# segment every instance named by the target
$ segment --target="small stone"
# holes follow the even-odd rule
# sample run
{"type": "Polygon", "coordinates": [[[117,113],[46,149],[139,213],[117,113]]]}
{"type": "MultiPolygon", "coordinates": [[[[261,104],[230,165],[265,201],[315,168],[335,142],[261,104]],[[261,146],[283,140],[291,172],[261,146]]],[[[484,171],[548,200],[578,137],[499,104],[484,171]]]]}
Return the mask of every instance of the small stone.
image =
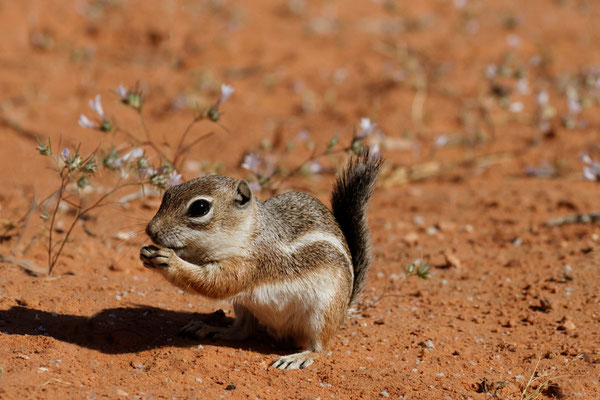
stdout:
{"type": "Polygon", "coordinates": [[[421,226],[425,224],[425,218],[421,216],[415,216],[413,219],[413,223],[418,226],[421,226]]]}
{"type": "Polygon", "coordinates": [[[472,233],[474,231],[474,227],[472,225],[468,224],[464,226],[461,230],[468,233],[472,233]]]}
{"type": "Polygon", "coordinates": [[[546,297],[542,297],[540,300],[540,304],[539,307],[540,311],[547,313],[551,311],[549,310],[552,310],[553,306],[550,300],[546,297]]]}
{"type": "Polygon", "coordinates": [[[458,269],[461,269],[461,263],[457,256],[454,255],[449,253],[444,253],[444,256],[448,265],[454,267],[458,269]]]}
{"type": "Polygon", "coordinates": [[[236,388],[236,386],[232,384],[230,384],[224,389],[230,391],[237,389],[236,388]]]}
{"type": "Polygon", "coordinates": [[[567,317],[565,316],[559,321],[560,325],[559,324],[558,330],[571,331],[576,329],[576,325],[567,317]]]}
{"type": "Polygon", "coordinates": [[[508,328],[512,328],[516,326],[516,322],[514,320],[510,319],[508,321],[507,320],[503,326],[508,328]]]}
{"type": "Polygon", "coordinates": [[[412,246],[413,245],[417,243],[419,239],[419,235],[415,232],[409,232],[409,233],[405,235],[403,239],[407,244],[412,246]]]}
{"type": "Polygon", "coordinates": [[[123,390],[119,388],[117,388],[116,391],[117,395],[125,397],[128,397],[129,396],[128,393],[123,390]]]}
{"type": "Polygon", "coordinates": [[[131,367],[137,370],[141,370],[145,371],[148,369],[145,364],[135,361],[131,361],[130,364],[131,367]]]}

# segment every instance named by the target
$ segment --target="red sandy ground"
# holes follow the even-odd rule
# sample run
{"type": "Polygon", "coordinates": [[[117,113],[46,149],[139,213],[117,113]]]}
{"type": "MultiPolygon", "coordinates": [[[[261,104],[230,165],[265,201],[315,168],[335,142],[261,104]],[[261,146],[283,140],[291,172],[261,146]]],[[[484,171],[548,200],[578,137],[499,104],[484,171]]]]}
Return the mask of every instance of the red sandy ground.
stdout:
{"type": "MultiPolygon", "coordinates": [[[[305,398],[360,398],[449,399],[519,398],[538,362],[535,387],[549,378],[558,386],[538,398],[600,399],[600,269],[600,230],[597,225],[544,226],[547,219],[574,212],[588,212],[599,208],[600,184],[582,181],[579,154],[597,147],[600,119],[595,107],[583,111],[587,126],[570,131],[556,123],[553,134],[536,141],[536,125],[494,111],[495,139],[478,145],[441,148],[432,160],[450,162],[495,153],[513,154],[498,162],[465,165],[414,183],[384,178],[374,197],[370,214],[376,258],[360,313],[342,327],[327,354],[307,370],[281,371],[267,368],[275,357],[288,351],[263,335],[242,343],[218,343],[177,338],[177,330],[193,317],[222,309],[231,318],[230,306],[178,291],[156,274],[143,268],[137,257],[143,238],[131,244],[115,238],[118,232],[140,232],[160,201],[155,196],[100,210],[86,223],[89,234],[78,225],[52,277],[33,277],[8,262],[0,265],[0,397],[5,399],[126,398],[305,398]],[[527,178],[524,168],[544,161],[564,163],[567,172],[554,179],[527,178]],[[421,255],[434,266],[430,280],[404,279],[404,268],[421,255]],[[489,380],[488,394],[476,391],[485,379],[489,380]]],[[[461,135],[461,100],[489,94],[483,70],[510,49],[506,39],[514,33],[521,41],[512,51],[525,60],[541,52],[552,60],[547,72],[553,76],[600,64],[600,7],[592,0],[469,1],[462,11],[449,0],[406,2],[322,0],[307,2],[304,10],[292,11],[304,2],[236,1],[0,1],[0,175],[0,219],[15,222],[26,213],[34,192],[40,200],[58,184],[46,161],[36,153],[31,133],[90,151],[112,137],[78,127],[76,121],[89,99],[99,92],[109,115],[124,115],[124,122],[136,127],[131,111],[123,109],[113,91],[119,83],[132,86],[138,81],[147,92],[147,122],[153,134],[171,143],[192,117],[192,110],[170,108],[180,94],[206,105],[215,98],[219,82],[230,82],[237,91],[224,107],[227,132],[220,131],[188,155],[193,160],[222,163],[226,175],[246,177],[239,165],[243,152],[256,148],[262,138],[293,138],[304,128],[323,146],[336,129],[346,141],[360,117],[370,116],[390,138],[399,139],[409,130],[423,151],[387,147],[387,176],[400,167],[430,161],[429,147],[438,135],[461,135]],[[402,55],[415,54],[426,66],[428,81],[421,116],[414,111],[416,89],[406,80],[390,81],[390,70],[405,68],[402,55]],[[513,16],[517,23],[513,30],[506,30],[513,16]]],[[[327,201],[332,174],[289,181],[284,189],[301,188],[327,201]]],[[[23,257],[45,266],[44,241],[37,241],[23,257]]],[[[0,253],[21,250],[29,244],[9,235],[0,242],[0,253]]],[[[524,99],[524,117],[533,115],[535,93],[524,99]]],[[[553,90],[550,98],[564,111],[564,100],[553,90]]],[[[41,233],[45,226],[36,218],[30,229],[41,233]]],[[[183,177],[190,179],[199,172],[189,167],[183,177]]],[[[64,225],[70,216],[59,213],[64,225]]]]}

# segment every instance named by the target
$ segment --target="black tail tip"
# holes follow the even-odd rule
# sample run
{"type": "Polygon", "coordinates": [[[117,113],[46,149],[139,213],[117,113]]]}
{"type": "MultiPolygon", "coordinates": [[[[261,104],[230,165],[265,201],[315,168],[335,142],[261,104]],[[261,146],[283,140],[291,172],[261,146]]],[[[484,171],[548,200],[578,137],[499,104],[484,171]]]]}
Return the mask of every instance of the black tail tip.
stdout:
{"type": "Polygon", "coordinates": [[[366,165],[375,169],[376,170],[380,169],[384,161],[384,157],[383,155],[377,146],[372,147],[367,147],[358,153],[355,154],[352,158],[351,164],[366,165]]]}

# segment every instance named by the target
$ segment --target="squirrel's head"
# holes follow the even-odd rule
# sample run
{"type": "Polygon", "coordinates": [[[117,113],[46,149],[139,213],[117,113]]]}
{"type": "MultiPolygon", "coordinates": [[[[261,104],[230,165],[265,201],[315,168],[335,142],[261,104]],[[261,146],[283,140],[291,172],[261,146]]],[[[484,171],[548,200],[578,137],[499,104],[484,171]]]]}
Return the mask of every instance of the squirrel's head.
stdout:
{"type": "Polygon", "coordinates": [[[183,259],[193,263],[206,262],[234,256],[243,256],[253,229],[257,205],[257,201],[246,181],[215,175],[210,175],[188,181],[165,191],[159,210],[146,227],[146,232],[153,242],[159,246],[173,249],[183,259]]]}

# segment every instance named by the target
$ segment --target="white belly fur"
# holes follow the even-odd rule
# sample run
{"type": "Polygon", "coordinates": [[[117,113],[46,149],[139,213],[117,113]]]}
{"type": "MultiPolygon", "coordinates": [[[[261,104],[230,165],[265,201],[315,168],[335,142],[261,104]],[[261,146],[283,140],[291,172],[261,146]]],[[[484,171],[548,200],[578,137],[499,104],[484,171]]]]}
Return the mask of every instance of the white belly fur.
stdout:
{"type": "Polygon", "coordinates": [[[333,268],[323,268],[300,277],[291,278],[290,280],[262,285],[249,292],[236,296],[233,301],[249,309],[261,324],[267,327],[271,335],[278,338],[290,337],[295,339],[300,346],[308,345],[307,341],[311,338],[318,337],[318,333],[324,326],[324,312],[329,306],[339,289],[341,277],[340,271],[333,268]]]}

